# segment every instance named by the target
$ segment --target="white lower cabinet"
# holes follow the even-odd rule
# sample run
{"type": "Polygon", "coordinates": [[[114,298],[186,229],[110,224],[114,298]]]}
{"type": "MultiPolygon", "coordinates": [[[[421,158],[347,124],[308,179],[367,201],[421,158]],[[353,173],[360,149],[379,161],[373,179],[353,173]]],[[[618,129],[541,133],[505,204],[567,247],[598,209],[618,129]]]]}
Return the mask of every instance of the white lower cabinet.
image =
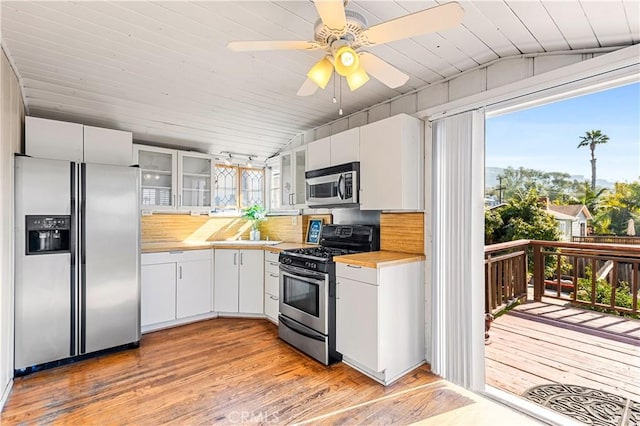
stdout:
{"type": "MultiPolygon", "coordinates": [[[[176,263],[167,263],[163,264],[142,265],[141,270],[141,325],[143,326],[172,320],[176,318],[176,263]]],[[[143,253],[142,258],[146,256],[143,253]]]]}
{"type": "Polygon", "coordinates": [[[264,314],[264,292],[263,281],[264,261],[263,250],[214,249],[214,311],[222,313],[264,314]]]}
{"type": "Polygon", "coordinates": [[[266,317],[274,323],[278,324],[279,304],[279,262],[278,253],[267,251],[265,251],[264,282],[264,312],[266,317]]]}
{"type": "Polygon", "coordinates": [[[342,354],[344,362],[383,384],[387,385],[425,361],[424,329],[424,261],[416,262],[370,268],[341,263],[336,264],[337,287],[336,302],[336,350],[342,354]]]}
{"type": "Polygon", "coordinates": [[[141,324],[144,331],[160,328],[180,323],[184,319],[210,313],[212,309],[212,272],[211,250],[195,250],[193,251],[180,251],[142,254],[141,279],[141,324]]]}

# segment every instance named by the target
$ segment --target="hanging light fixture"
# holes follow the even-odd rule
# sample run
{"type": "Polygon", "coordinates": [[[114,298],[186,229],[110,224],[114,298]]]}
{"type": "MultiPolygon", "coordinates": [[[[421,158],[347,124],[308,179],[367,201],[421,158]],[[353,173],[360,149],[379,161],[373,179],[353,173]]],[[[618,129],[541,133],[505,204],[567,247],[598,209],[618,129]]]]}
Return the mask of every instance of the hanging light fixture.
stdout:
{"type": "Polygon", "coordinates": [[[351,91],[355,91],[363,85],[369,80],[369,76],[361,66],[356,71],[346,76],[347,82],[351,91]]]}
{"type": "Polygon", "coordinates": [[[351,47],[345,45],[338,48],[335,53],[335,69],[337,73],[345,77],[357,71],[360,66],[359,62],[359,58],[357,54],[351,47]]]}
{"type": "Polygon", "coordinates": [[[307,74],[307,77],[315,83],[321,88],[324,89],[328,83],[331,77],[333,70],[333,65],[326,56],[316,63],[307,74]]]}

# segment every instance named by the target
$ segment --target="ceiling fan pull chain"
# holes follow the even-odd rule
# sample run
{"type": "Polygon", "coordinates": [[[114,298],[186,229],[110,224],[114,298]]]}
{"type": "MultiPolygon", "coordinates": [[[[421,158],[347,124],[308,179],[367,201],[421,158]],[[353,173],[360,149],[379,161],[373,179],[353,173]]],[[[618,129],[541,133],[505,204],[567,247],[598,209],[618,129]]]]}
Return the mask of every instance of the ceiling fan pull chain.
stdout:
{"type": "Polygon", "coordinates": [[[336,96],[336,80],[337,78],[335,70],[333,72],[333,96],[332,101],[335,105],[337,103],[336,96]]]}
{"type": "Polygon", "coordinates": [[[342,78],[340,78],[339,95],[339,110],[338,112],[341,117],[343,115],[342,102],[342,78]]]}

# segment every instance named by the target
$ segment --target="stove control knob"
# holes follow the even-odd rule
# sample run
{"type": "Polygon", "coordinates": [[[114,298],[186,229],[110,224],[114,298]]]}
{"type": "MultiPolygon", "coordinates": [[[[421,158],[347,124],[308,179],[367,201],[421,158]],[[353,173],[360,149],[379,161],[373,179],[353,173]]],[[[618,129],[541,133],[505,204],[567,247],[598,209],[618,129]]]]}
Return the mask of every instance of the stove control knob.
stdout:
{"type": "Polygon", "coordinates": [[[318,268],[317,267],[317,264],[313,263],[312,265],[311,263],[311,268],[314,269],[318,268]]]}
{"type": "Polygon", "coordinates": [[[292,263],[292,259],[290,258],[283,258],[282,261],[282,263],[286,264],[290,264],[292,263]]]}

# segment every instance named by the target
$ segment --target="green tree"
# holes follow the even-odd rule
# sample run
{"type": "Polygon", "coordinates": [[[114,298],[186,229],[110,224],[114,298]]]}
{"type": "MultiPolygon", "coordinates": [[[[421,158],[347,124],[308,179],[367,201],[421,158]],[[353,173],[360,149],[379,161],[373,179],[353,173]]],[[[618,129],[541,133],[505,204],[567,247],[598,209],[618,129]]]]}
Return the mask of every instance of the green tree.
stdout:
{"type": "Polygon", "coordinates": [[[547,213],[545,209],[539,204],[539,195],[534,189],[525,193],[518,193],[508,201],[507,205],[485,212],[485,240],[494,243],[504,242],[523,239],[555,241],[559,240],[560,236],[555,218],[547,213]],[[499,220],[494,216],[499,215],[499,220]]]}
{"type": "Polygon", "coordinates": [[[580,186],[579,191],[577,191],[582,193],[578,196],[578,202],[586,206],[590,213],[595,216],[600,208],[600,200],[604,192],[606,192],[606,188],[602,188],[598,190],[593,190],[588,182],[584,181],[580,186]]]}
{"type": "Polygon", "coordinates": [[[596,162],[595,151],[596,145],[601,144],[607,143],[609,141],[609,137],[601,132],[600,130],[594,130],[585,132],[585,136],[580,136],[580,142],[577,147],[578,148],[588,146],[591,152],[591,187],[595,192],[596,186],[596,162]]]}
{"type": "Polygon", "coordinates": [[[637,230],[640,223],[640,181],[629,183],[617,182],[613,191],[609,191],[603,196],[600,204],[600,208],[596,214],[594,224],[597,232],[605,234],[626,235],[628,223],[629,219],[633,219],[637,230]]]}

